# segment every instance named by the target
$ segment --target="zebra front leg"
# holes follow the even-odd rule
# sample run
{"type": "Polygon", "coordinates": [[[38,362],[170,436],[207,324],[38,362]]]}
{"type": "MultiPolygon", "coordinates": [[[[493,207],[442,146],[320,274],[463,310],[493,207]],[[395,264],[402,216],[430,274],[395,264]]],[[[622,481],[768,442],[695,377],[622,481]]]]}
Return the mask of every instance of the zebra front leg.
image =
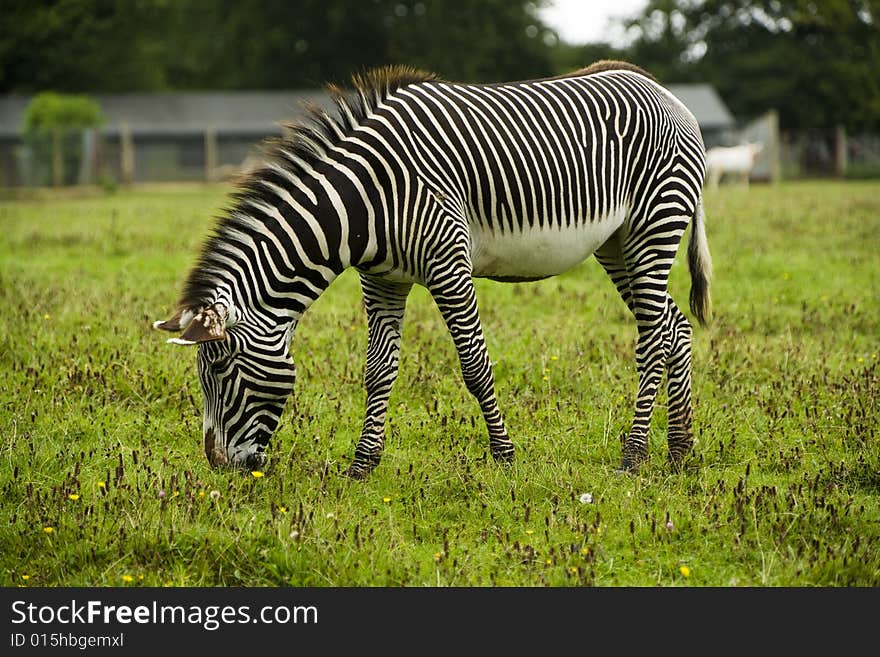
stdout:
{"type": "Polygon", "coordinates": [[[673,468],[679,469],[693,446],[691,390],[691,341],[692,331],[690,323],[672,300],[668,298],[668,318],[670,325],[670,348],[667,364],[668,411],[668,459],[673,468]]]}
{"type": "Polygon", "coordinates": [[[384,445],[385,423],[389,398],[398,373],[400,339],[406,299],[413,285],[391,283],[362,274],[361,282],[368,322],[369,335],[365,373],[366,407],[363,429],[355,450],[354,458],[347,471],[347,475],[354,478],[363,478],[379,464],[384,445]]]}
{"type": "Polygon", "coordinates": [[[452,337],[459,357],[461,370],[466,387],[479,403],[488,431],[491,456],[498,462],[511,462],[514,457],[514,444],[509,440],[495,394],[492,368],[482,330],[473,282],[468,269],[461,269],[445,277],[442,284],[432,284],[429,288],[452,337]]]}

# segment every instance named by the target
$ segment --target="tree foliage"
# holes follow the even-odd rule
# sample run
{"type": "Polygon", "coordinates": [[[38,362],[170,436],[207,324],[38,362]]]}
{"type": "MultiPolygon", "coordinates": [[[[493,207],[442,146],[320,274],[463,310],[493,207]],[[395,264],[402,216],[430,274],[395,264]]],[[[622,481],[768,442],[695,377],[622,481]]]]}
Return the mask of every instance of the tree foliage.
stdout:
{"type": "Polygon", "coordinates": [[[55,92],[41,92],[32,98],[25,109],[20,128],[24,140],[30,147],[32,156],[28,164],[30,179],[40,184],[47,184],[51,181],[57,185],[75,183],[78,177],[83,145],[82,138],[84,129],[100,127],[106,120],[98,102],[85,95],[60,94],[55,92]]]}
{"type": "Polygon", "coordinates": [[[511,2],[507,0],[300,0],[293,2],[258,0],[135,0],[122,3],[111,0],[5,0],[0,23],[0,92],[73,91],[134,91],[176,89],[260,89],[316,87],[327,81],[346,82],[352,73],[372,66],[403,63],[431,70],[450,80],[490,81],[549,75],[553,72],[552,45],[556,36],[537,18],[535,9],[547,0],[511,2]]]}
{"type": "Polygon", "coordinates": [[[295,3],[271,0],[4,0],[0,18],[0,92],[34,93],[48,89],[71,92],[146,91],[200,89],[267,89],[314,88],[328,81],[345,83],[352,73],[377,65],[402,63],[433,71],[447,79],[461,81],[499,81],[543,76],[564,72],[602,58],[627,59],[647,69],[665,83],[706,82],[713,84],[738,118],[747,119],[775,107],[786,131],[816,131],[842,124],[851,130],[880,131],[880,0],[651,0],[643,12],[628,25],[635,38],[628,46],[560,43],[538,17],[536,9],[551,0],[299,0],[295,3]]]}
{"type": "Polygon", "coordinates": [[[735,115],[748,119],[773,107],[779,112],[782,125],[791,131],[820,131],[841,123],[851,130],[880,130],[880,1],[868,0],[653,0],[632,24],[640,34],[628,50],[633,59],[651,68],[661,79],[675,81],[707,81],[714,84],[735,115]]]}
{"type": "Polygon", "coordinates": [[[47,133],[54,129],[71,130],[79,130],[102,125],[105,120],[99,104],[93,99],[84,95],[61,94],[54,92],[42,92],[31,99],[24,112],[21,129],[24,134],[34,134],[47,133]]]}
{"type": "Polygon", "coordinates": [[[46,90],[73,92],[120,91],[140,89],[155,89],[162,86],[162,58],[156,38],[161,32],[158,11],[159,1],[132,0],[126,3],[113,0],[3,0],[0,12],[0,92],[33,93],[46,90]]]}

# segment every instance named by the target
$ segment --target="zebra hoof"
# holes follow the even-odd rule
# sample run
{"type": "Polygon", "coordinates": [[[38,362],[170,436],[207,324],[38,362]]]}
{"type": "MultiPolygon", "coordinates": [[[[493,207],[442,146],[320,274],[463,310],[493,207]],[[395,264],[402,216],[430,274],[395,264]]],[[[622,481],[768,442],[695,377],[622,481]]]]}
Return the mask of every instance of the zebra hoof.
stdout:
{"type": "Polygon", "coordinates": [[[515,450],[512,444],[497,447],[493,447],[490,449],[492,457],[497,464],[506,465],[513,463],[515,456],[515,450]]]}
{"type": "Polygon", "coordinates": [[[346,477],[356,480],[364,480],[369,474],[372,469],[356,463],[352,463],[344,473],[346,477]]]}
{"type": "Polygon", "coordinates": [[[687,457],[678,455],[674,456],[670,454],[667,458],[668,463],[671,471],[677,473],[681,473],[687,469],[688,461],[687,457]]]}
{"type": "Polygon", "coordinates": [[[628,457],[624,457],[619,468],[615,470],[615,474],[625,474],[636,475],[639,473],[640,467],[644,460],[636,460],[628,457]]]}
{"type": "Polygon", "coordinates": [[[379,463],[379,458],[371,459],[367,460],[355,458],[346,471],[345,474],[349,478],[357,480],[362,480],[366,478],[379,463]]]}

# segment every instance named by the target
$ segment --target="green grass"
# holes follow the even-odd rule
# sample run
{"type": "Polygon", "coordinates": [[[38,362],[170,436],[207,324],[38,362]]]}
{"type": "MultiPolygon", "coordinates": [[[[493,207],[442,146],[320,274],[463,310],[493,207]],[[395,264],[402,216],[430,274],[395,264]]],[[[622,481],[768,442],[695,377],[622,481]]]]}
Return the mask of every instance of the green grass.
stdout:
{"type": "MultiPolygon", "coordinates": [[[[185,274],[229,190],[221,186],[52,195],[0,202],[0,583],[4,586],[488,586],[880,586],[880,385],[880,182],[808,183],[721,188],[706,195],[707,229],[715,266],[713,324],[694,331],[695,450],[692,468],[674,475],[665,466],[665,397],[660,395],[650,438],[651,460],[637,477],[615,474],[635,395],[634,323],[595,260],[547,282],[519,285],[476,282],[501,407],[518,450],[515,465],[502,469],[488,457],[486,432],[476,404],[464,388],[451,341],[428,294],[420,287],[411,294],[404,330],[401,371],[390,405],[388,438],[383,461],[365,482],[343,477],[358,438],[364,403],[362,382],[366,329],[357,276],[346,271],[304,316],[292,343],[300,379],[272,445],[265,477],[210,469],[201,448],[201,399],[193,350],[167,345],[150,323],[171,313],[185,274]]],[[[685,307],[690,280],[681,254],[669,283],[674,298],[685,307]]]]}

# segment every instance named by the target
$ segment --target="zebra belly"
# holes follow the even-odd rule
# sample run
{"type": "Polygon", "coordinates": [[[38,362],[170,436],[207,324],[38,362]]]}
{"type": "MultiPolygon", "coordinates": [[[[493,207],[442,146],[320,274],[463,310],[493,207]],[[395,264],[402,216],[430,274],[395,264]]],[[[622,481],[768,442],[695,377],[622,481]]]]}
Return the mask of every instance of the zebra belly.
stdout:
{"type": "Polygon", "coordinates": [[[473,276],[511,282],[537,280],[560,274],[578,265],[591,255],[621,226],[626,215],[625,210],[619,210],[609,215],[569,226],[526,226],[521,230],[500,232],[475,223],[470,226],[471,254],[473,276]]]}

